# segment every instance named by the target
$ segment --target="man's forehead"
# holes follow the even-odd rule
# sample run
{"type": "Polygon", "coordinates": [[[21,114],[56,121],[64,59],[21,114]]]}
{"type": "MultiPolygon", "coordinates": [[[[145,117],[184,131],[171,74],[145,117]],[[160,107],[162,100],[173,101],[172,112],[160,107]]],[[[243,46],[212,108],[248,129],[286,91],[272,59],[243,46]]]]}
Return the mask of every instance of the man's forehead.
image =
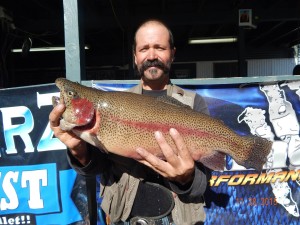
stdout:
{"type": "Polygon", "coordinates": [[[141,42],[146,41],[146,42],[151,41],[151,42],[153,41],[157,43],[162,43],[167,41],[168,43],[169,39],[169,35],[168,31],[164,26],[157,24],[158,25],[150,26],[152,25],[141,27],[136,34],[136,40],[137,42],[141,42]]]}

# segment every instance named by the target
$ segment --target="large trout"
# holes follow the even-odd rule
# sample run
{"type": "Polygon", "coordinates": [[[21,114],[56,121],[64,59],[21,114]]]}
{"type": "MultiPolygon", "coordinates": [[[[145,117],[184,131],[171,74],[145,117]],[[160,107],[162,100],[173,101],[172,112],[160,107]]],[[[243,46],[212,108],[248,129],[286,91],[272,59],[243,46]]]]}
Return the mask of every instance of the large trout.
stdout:
{"type": "Polygon", "coordinates": [[[183,137],[186,144],[194,160],[199,161],[209,168],[215,170],[223,170],[225,165],[225,154],[230,155],[237,163],[246,167],[261,170],[263,165],[266,161],[272,145],[272,142],[257,136],[240,136],[228,127],[221,121],[204,114],[195,111],[170,97],[164,98],[156,98],[148,96],[125,92],[107,92],[84,86],[63,78],[58,78],[55,83],[60,90],[60,100],[58,98],[54,99],[54,106],[59,101],[63,102],[66,106],[66,109],[62,116],[60,123],[61,130],[71,130],[75,134],[87,142],[108,153],[111,152],[119,155],[136,159],[141,158],[136,151],[136,147],[142,147],[159,157],[163,159],[163,155],[154,137],[154,131],[161,131],[168,142],[176,149],[174,144],[168,132],[170,128],[176,128],[183,137]]]}

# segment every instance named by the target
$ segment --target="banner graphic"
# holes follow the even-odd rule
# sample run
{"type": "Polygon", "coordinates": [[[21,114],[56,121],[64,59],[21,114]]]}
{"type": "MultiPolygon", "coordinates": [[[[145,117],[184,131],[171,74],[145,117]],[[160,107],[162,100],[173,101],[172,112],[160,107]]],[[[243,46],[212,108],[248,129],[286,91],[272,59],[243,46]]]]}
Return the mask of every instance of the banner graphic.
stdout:
{"type": "MultiPolygon", "coordinates": [[[[265,138],[274,142],[266,164],[261,172],[251,169],[245,169],[228,156],[226,159],[226,165],[223,171],[213,171],[210,185],[205,194],[207,218],[205,224],[215,225],[234,224],[295,224],[299,224],[300,188],[300,143],[299,130],[300,108],[300,81],[290,81],[271,83],[262,83],[210,85],[194,85],[191,80],[191,85],[178,85],[183,88],[195,91],[202,96],[207,102],[211,116],[222,120],[225,124],[233,129],[240,135],[247,135],[251,134],[265,138]]],[[[94,82],[93,87],[107,91],[125,90],[133,85],[94,82]]]]}
{"type": "MultiPolygon", "coordinates": [[[[290,81],[271,83],[228,84],[218,85],[195,85],[192,79],[190,85],[179,85],[183,88],[193,90],[204,97],[208,105],[211,116],[219,119],[241,135],[253,134],[273,141],[273,146],[262,172],[251,169],[246,169],[227,156],[226,165],[223,171],[213,171],[209,187],[205,193],[207,218],[205,224],[213,225],[224,224],[299,224],[300,189],[300,145],[299,130],[300,108],[300,81],[290,81]]],[[[66,146],[54,137],[48,123],[49,114],[52,109],[51,97],[59,94],[56,85],[46,85],[0,90],[0,224],[67,225],[78,225],[89,224],[88,199],[86,191],[85,179],[75,173],[68,164],[66,157],[66,146]]],[[[91,86],[108,91],[119,91],[127,89],[133,85],[124,82],[124,84],[92,82],[91,86]]],[[[104,224],[102,211],[98,208],[99,217],[98,225],[104,224]]],[[[102,200],[96,197],[96,201],[100,204],[102,200]]]]}
{"type": "Polygon", "coordinates": [[[53,109],[51,98],[58,95],[58,90],[55,85],[46,85],[44,86],[37,86],[0,90],[0,192],[0,224],[6,225],[15,224],[48,225],[86,224],[85,221],[88,214],[85,181],[82,177],[77,176],[76,172],[69,167],[66,157],[66,147],[57,138],[53,137],[53,133],[50,128],[48,120],[50,111],[53,109]]]}

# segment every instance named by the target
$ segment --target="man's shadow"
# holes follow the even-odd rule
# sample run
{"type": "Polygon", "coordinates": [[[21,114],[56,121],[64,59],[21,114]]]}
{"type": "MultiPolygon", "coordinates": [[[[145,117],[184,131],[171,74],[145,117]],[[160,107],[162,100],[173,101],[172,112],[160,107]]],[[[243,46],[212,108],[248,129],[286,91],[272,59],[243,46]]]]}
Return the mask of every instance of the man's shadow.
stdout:
{"type": "Polygon", "coordinates": [[[212,190],[210,186],[208,186],[205,191],[204,196],[206,206],[205,207],[209,209],[210,207],[211,209],[211,205],[213,202],[216,206],[220,207],[225,208],[228,204],[230,197],[228,194],[222,193],[218,193],[212,190]]]}

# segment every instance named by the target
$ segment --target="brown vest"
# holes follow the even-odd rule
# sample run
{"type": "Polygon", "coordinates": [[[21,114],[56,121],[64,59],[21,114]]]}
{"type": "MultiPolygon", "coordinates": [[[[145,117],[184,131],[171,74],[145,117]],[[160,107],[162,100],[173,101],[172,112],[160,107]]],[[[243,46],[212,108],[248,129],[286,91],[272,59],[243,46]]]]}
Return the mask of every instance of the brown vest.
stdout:
{"type": "MultiPolygon", "coordinates": [[[[136,178],[120,168],[116,168],[112,167],[108,174],[111,176],[108,178],[101,177],[102,180],[100,190],[100,195],[102,198],[101,206],[105,213],[109,215],[111,222],[116,222],[120,220],[125,221],[127,220],[130,214],[137,191],[139,185],[140,179],[136,178]],[[119,180],[115,178],[119,176],[119,180]]],[[[172,217],[176,225],[191,225],[205,221],[204,203],[184,203],[177,197],[174,198],[175,204],[174,208],[172,211],[172,217]]],[[[192,107],[194,107],[194,100],[197,93],[186,91],[175,85],[169,84],[167,87],[167,95],[173,97],[183,103],[192,107]]],[[[142,84],[140,83],[127,91],[140,94],[142,93],[142,84]]],[[[139,174],[140,170],[137,162],[135,165],[132,165],[130,173],[133,174],[139,174]]]]}

